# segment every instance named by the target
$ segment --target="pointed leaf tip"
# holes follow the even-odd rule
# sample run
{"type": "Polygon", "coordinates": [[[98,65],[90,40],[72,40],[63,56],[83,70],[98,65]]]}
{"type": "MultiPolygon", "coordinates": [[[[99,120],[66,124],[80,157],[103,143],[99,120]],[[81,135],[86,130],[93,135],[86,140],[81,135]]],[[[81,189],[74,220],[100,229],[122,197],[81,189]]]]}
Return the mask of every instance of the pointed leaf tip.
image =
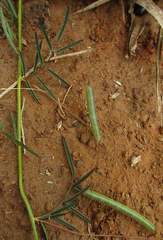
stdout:
{"type": "Polygon", "coordinates": [[[62,27],[59,33],[57,38],[56,43],[58,43],[61,38],[61,37],[63,33],[68,19],[69,11],[69,6],[67,6],[66,13],[63,23],[62,27]]]}
{"type": "Polygon", "coordinates": [[[73,178],[75,177],[75,173],[73,164],[71,156],[65,139],[62,135],[63,146],[64,145],[66,153],[70,166],[73,178]]]}

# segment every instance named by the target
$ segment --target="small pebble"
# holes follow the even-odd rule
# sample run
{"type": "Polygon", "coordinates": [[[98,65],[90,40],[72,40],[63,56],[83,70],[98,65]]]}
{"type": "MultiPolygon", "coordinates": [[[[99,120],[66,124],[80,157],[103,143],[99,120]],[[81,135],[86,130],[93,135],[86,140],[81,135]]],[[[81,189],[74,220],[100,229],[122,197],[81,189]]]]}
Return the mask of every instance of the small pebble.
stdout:
{"type": "Polygon", "coordinates": [[[78,157],[78,154],[75,150],[73,153],[73,157],[76,158],[78,157]]]}
{"type": "Polygon", "coordinates": [[[116,130],[116,131],[118,134],[122,134],[123,132],[123,131],[122,127],[118,127],[116,130]]]}
{"type": "Polygon", "coordinates": [[[163,214],[163,203],[162,201],[159,205],[159,209],[163,214]]]}
{"type": "Polygon", "coordinates": [[[140,121],[144,123],[146,123],[149,118],[148,114],[144,112],[143,111],[140,117],[140,121]]]}
{"type": "Polygon", "coordinates": [[[83,165],[83,163],[80,159],[78,162],[77,160],[76,167],[79,168],[83,165]]]}
{"type": "Polygon", "coordinates": [[[45,205],[45,209],[48,213],[49,212],[52,210],[51,205],[51,203],[50,202],[46,202],[45,205]]]}
{"type": "Polygon", "coordinates": [[[100,211],[96,214],[96,218],[100,223],[102,221],[105,215],[106,214],[102,211],[100,211]]]}
{"type": "Polygon", "coordinates": [[[95,146],[95,141],[92,139],[90,139],[88,143],[89,148],[90,148],[94,149],[96,145],[95,146]]]}
{"type": "Polygon", "coordinates": [[[67,123],[65,124],[69,127],[72,127],[72,120],[69,118],[68,118],[65,123],[67,123]]]}
{"type": "Polygon", "coordinates": [[[149,206],[146,207],[146,211],[149,215],[151,212],[152,208],[149,206]]]}
{"type": "Polygon", "coordinates": [[[71,127],[73,128],[68,128],[68,131],[71,133],[76,135],[76,127],[71,127]]]}
{"type": "Polygon", "coordinates": [[[104,176],[105,172],[103,169],[99,168],[97,169],[97,173],[104,176]]]}
{"type": "Polygon", "coordinates": [[[81,137],[81,142],[85,144],[85,143],[89,141],[90,137],[90,133],[88,132],[86,132],[82,134],[81,137]]]}

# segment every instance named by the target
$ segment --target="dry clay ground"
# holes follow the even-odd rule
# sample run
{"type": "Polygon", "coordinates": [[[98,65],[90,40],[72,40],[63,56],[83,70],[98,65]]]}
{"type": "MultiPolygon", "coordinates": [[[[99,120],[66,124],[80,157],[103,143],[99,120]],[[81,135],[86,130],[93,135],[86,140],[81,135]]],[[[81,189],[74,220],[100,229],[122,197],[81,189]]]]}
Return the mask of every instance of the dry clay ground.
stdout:
{"type": "MultiPolygon", "coordinates": [[[[36,93],[42,104],[41,106],[35,101],[27,90],[22,90],[22,102],[25,97],[25,106],[23,114],[23,122],[27,146],[39,154],[39,159],[27,152],[23,157],[23,181],[25,192],[35,216],[43,215],[58,205],[65,195],[71,183],[71,175],[70,168],[61,139],[61,135],[65,136],[74,164],[77,180],[95,167],[94,172],[84,184],[91,184],[90,189],[109,197],[126,205],[141,214],[155,224],[157,231],[156,235],[150,239],[163,240],[163,162],[162,131],[157,111],[156,90],[156,72],[155,61],[156,45],[153,39],[157,39],[157,26],[155,34],[148,34],[148,27],[139,40],[139,51],[133,59],[125,59],[127,44],[127,36],[129,28],[129,16],[126,8],[126,25],[123,21],[120,5],[115,0],[88,12],[72,16],[71,13],[76,11],[90,3],[90,1],[55,1],[49,1],[51,18],[47,18],[48,34],[54,47],[56,38],[61,27],[67,3],[70,7],[70,17],[61,40],[57,45],[57,49],[83,38],[82,43],[67,51],[67,53],[86,49],[88,47],[93,48],[92,52],[78,56],[60,59],[56,62],[49,63],[48,67],[54,71],[72,86],[64,104],[75,116],[65,109],[65,118],[60,111],[56,103],[41,92],[36,93]],[[86,88],[88,81],[93,88],[95,96],[96,106],[102,137],[106,147],[96,143],[90,127],[86,102],[86,88]],[[141,155],[142,161],[131,168],[131,157],[141,155]],[[87,126],[78,121],[75,115],[81,118],[87,126]],[[110,97],[115,93],[120,93],[114,100],[110,97]],[[62,127],[58,130],[57,124],[62,120],[62,127]],[[46,175],[46,168],[50,172],[50,176],[46,175]],[[118,85],[115,81],[119,81],[122,85],[118,85]]],[[[28,214],[18,188],[18,173],[17,148],[13,143],[1,134],[0,141],[0,239],[34,239],[28,214]]],[[[117,234],[143,237],[151,234],[144,227],[130,218],[110,208],[84,197],[79,197],[80,202],[76,208],[92,221],[90,228],[91,232],[98,234],[117,234]]],[[[27,71],[33,66],[36,52],[34,36],[36,31],[40,40],[44,38],[41,31],[33,22],[27,9],[36,1],[27,1],[23,9],[22,35],[29,47],[23,46],[22,52],[25,60],[27,71]]],[[[17,79],[17,57],[6,39],[0,39],[0,87],[5,88],[11,85],[17,79]]],[[[16,90],[13,90],[0,100],[0,120],[5,127],[6,131],[14,136],[10,113],[12,112],[16,120],[16,90]]],[[[62,102],[67,91],[66,87],[44,70],[37,74],[53,93],[62,102]]],[[[47,232],[50,240],[76,239],[88,239],[88,237],[79,237],[47,225],[47,232]]],[[[73,213],[69,213],[63,218],[81,231],[79,233],[88,233],[88,224],[73,213]]],[[[43,39],[42,52],[44,59],[48,54],[48,47],[43,39]]],[[[35,77],[30,77],[28,81],[40,87],[35,77]]],[[[41,229],[38,225],[39,239],[45,239],[41,229]]],[[[12,30],[17,31],[16,24],[12,30]]],[[[56,221],[50,221],[61,226],[56,221]]],[[[26,87],[23,82],[21,87],[26,87]]]]}

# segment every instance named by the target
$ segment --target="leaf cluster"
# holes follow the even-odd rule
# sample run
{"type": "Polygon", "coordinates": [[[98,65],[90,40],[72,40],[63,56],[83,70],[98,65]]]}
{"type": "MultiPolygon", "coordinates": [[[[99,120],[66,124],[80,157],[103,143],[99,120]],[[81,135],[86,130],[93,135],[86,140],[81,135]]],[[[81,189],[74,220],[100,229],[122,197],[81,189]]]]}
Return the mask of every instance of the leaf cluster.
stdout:
{"type": "MultiPolygon", "coordinates": [[[[63,202],[64,206],[62,208],[55,210],[57,209],[52,210],[51,212],[47,214],[42,217],[41,218],[42,221],[49,221],[47,220],[55,219],[67,227],[75,231],[78,231],[78,229],[73,226],[66,221],[61,218],[63,216],[68,212],[65,213],[65,210],[67,210],[71,211],[76,214],[81,218],[89,223],[91,223],[89,219],[86,217],[79,211],[73,207],[79,203],[79,200],[74,201],[77,197],[84,193],[85,191],[89,189],[90,185],[80,190],[77,188],[75,188],[85,180],[93,173],[94,169],[93,169],[84,176],[78,181],[71,186],[71,189],[73,189],[78,192],[72,196],[64,201],[63,202]],[[70,202],[72,203],[69,203],[70,202]]],[[[65,150],[70,166],[73,179],[74,179],[75,175],[74,167],[73,164],[71,156],[65,139],[62,135],[62,140],[65,150]]],[[[44,222],[41,222],[41,225],[45,234],[46,239],[47,239],[47,235],[45,227],[43,223],[44,222]]]]}

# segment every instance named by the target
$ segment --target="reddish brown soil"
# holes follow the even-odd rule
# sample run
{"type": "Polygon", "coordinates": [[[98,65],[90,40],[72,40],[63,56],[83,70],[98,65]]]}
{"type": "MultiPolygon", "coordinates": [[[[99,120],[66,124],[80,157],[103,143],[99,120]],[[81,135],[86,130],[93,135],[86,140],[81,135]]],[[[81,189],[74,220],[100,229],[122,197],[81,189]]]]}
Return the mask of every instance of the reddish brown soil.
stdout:
{"type": "MultiPolygon", "coordinates": [[[[64,108],[65,119],[61,113],[57,104],[41,92],[36,93],[42,104],[38,104],[27,90],[22,90],[22,102],[25,97],[25,108],[23,114],[23,124],[27,146],[39,154],[39,159],[27,152],[23,157],[23,179],[24,189],[35,217],[45,214],[59,204],[65,195],[71,183],[71,172],[61,139],[61,135],[65,136],[74,164],[77,180],[95,167],[94,172],[84,184],[91,184],[90,189],[120,202],[138,212],[148,219],[156,226],[157,232],[151,239],[163,240],[163,162],[162,131],[157,111],[156,88],[156,68],[155,64],[156,46],[151,39],[147,39],[146,31],[139,41],[139,53],[133,59],[126,59],[127,39],[129,24],[129,16],[126,8],[126,25],[123,21],[120,5],[114,0],[93,10],[77,15],[71,15],[74,12],[87,5],[85,1],[55,1],[49,1],[51,18],[47,19],[49,26],[47,32],[51,37],[51,41],[54,47],[57,34],[61,27],[67,3],[70,6],[70,16],[64,33],[56,48],[60,48],[78,40],[83,39],[82,43],[64,53],[79,51],[91,47],[94,51],[78,56],[60,59],[56,63],[52,62],[46,65],[72,86],[64,104],[74,115],[64,108]],[[97,113],[103,141],[106,147],[96,143],[90,127],[86,99],[86,87],[89,81],[94,90],[97,113]],[[141,155],[142,161],[131,168],[131,157],[141,155]],[[116,98],[111,100],[110,96],[117,92],[121,94],[116,98]],[[75,115],[83,120],[87,127],[77,120],[75,115]],[[58,131],[57,124],[62,120],[62,127],[58,131]],[[46,169],[50,171],[50,176],[45,174],[46,169]],[[118,87],[115,81],[119,81],[122,85],[118,87]]],[[[18,180],[18,160],[17,147],[1,133],[0,141],[0,239],[25,240],[34,239],[31,225],[26,208],[19,191],[18,180]]],[[[96,234],[123,235],[145,237],[151,234],[151,232],[129,217],[110,208],[81,196],[77,209],[87,216],[92,222],[90,230],[96,234]]],[[[9,87],[17,78],[17,57],[6,39],[0,39],[0,88],[9,87]]],[[[28,71],[33,66],[36,52],[34,35],[36,31],[40,39],[44,39],[41,30],[30,21],[23,7],[22,36],[28,42],[28,47],[23,46],[22,51],[28,71]]],[[[16,120],[17,115],[16,90],[13,90],[0,100],[0,120],[5,127],[6,131],[14,136],[10,114],[12,112],[16,120]]],[[[38,75],[58,99],[63,101],[67,88],[43,69],[38,75]]],[[[89,238],[76,236],[51,226],[45,226],[50,240],[83,239],[89,238]]],[[[88,224],[70,212],[63,218],[78,229],[81,233],[88,233],[88,224]]],[[[44,59],[49,53],[45,40],[43,40],[42,52],[44,59]]],[[[39,225],[37,225],[39,240],[44,239],[44,235],[39,225]]],[[[29,82],[40,87],[35,77],[29,77],[29,82]]],[[[51,220],[55,224],[61,226],[57,221],[51,220]]],[[[16,24],[12,30],[17,31],[16,24]]],[[[23,82],[21,87],[26,87],[23,82]]]]}

